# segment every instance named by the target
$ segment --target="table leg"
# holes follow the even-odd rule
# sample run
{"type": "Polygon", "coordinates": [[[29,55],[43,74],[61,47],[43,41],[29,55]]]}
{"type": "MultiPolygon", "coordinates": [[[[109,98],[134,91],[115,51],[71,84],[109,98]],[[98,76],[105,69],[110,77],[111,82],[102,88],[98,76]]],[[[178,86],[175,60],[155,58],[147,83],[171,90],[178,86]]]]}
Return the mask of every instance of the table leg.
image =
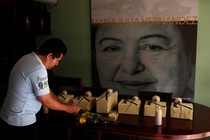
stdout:
{"type": "Polygon", "coordinates": [[[68,127],[67,130],[67,138],[68,140],[72,140],[72,131],[71,127],[68,127]]]}
{"type": "Polygon", "coordinates": [[[102,132],[100,131],[98,131],[98,140],[102,140],[102,132]]]}

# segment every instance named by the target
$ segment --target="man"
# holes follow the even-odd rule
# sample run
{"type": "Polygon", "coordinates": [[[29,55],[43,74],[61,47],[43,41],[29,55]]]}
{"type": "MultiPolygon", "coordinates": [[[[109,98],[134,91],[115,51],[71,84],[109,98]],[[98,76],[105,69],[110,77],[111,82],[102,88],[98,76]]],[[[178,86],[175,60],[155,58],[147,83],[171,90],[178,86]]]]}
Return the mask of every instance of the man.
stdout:
{"type": "Polygon", "coordinates": [[[10,136],[14,136],[17,139],[28,139],[26,140],[38,139],[36,125],[36,114],[40,109],[42,105],[53,110],[64,111],[68,113],[73,113],[78,112],[80,108],[78,106],[71,104],[65,104],[60,102],[55,95],[50,89],[48,84],[48,80],[47,69],[51,69],[59,64],[59,63],[63,58],[67,51],[65,44],[58,38],[52,38],[44,42],[42,46],[36,51],[26,55],[21,58],[14,66],[10,73],[8,90],[2,107],[0,111],[0,116],[3,121],[5,125],[5,129],[9,135],[6,136],[7,140],[10,136]]]}
{"type": "MultiPolygon", "coordinates": [[[[188,100],[193,100],[194,96],[193,90],[194,86],[188,87],[190,82],[193,78],[193,57],[192,53],[195,48],[195,44],[194,40],[196,40],[195,28],[190,28],[187,32],[181,25],[171,24],[145,24],[105,24],[97,27],[95,31],[95,40],[94,40],[96,60],[96,66],[100,83],[102,87],[108,88],[112,88],[122,94],[135,95],[139,91],[150,91],[169,92],[173,92],[175,97],[180,97],[185,98],[188,100]],[[187,35],[192,40],[185,40],[187,35]],[[194,32],[194,34],[189,33],[188,31],[194,32]],[[190,43],[192,44],[186,44],[186,42],[190,43]],[[188,34],[185,36],[184,33],[188,34]]],[[[194,81],[191,81],[192,84],[194,81]]]]}

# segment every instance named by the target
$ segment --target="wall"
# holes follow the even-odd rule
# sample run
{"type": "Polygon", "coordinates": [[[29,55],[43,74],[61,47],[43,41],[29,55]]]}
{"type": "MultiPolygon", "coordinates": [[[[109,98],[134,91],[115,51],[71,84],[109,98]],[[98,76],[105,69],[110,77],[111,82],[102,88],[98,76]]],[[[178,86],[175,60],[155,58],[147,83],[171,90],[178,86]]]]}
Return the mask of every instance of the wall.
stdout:
{"type": "MultiPolygon", "coordinates": [[[[75,1],[63,0],[58,0],[58,4],[50,8],[52,25],[52,35],[62,38],[69,48],[69,51],[67,55],[60,64],[60,66],[54,69],[54,70],[57,75],[75,77],[81,77],[83,81],[84,86],[91,86],[91,55],[90,44],[91,46],[90,37],[90,0],[79,0],[75,1]]],[[[210,23],[210,19],[208,14],[210,10],[210,0],[199,0],[199,12],[198,35],[197,57],[196,75],[195,102],[200,103],[204,105],[210,106],[210,73],[210,62],[209,64],[210,56],[209,54],[210,50],[209,44],[210,29],[209,27],[210,23]]],[[[46,38],[46,36],[42,36],[37,39],[42,40],[46,38]]]]}
{"type": "Polygon", "coordinates": [[[196,84],[195,95],[195,102],[197,102],[205,105],[210,106],[210,73],[209,75],[210,69],[210,62],[209,64],[210,57],[209,53],[210,53],[210,29],[209,27],[210,23],[209,13],[210,9],[210,1],[208,0],[199,0],[199,14],[198,33],[198,39],[197,54],[196,65],[197,63],[196,70],[196,81],[195,86],[196,84]]]}
{"type": "MultiPolygon", "coordinates": [[[[81,77],[83,82],[83,86],[91,86],[91,56],[90,43],[91,45],[90,38],[90,5],[88,0],[78,0],[74,1],[66,0],[58,0],[58,3],[55,5],[48,5],[48,10],[51,14],[51,20],[52,36],[61,38],[67,46],[68,50],[67,54],[64,58],[60,63],[58,67],[53,68],[53,70],[56,74],[60,76],[77,77],[81,77]]],[[[39,46],[45,40],[50,37],[45,35],[46,36],[39,36],[37,39],[37,45],[39,46]]]]}

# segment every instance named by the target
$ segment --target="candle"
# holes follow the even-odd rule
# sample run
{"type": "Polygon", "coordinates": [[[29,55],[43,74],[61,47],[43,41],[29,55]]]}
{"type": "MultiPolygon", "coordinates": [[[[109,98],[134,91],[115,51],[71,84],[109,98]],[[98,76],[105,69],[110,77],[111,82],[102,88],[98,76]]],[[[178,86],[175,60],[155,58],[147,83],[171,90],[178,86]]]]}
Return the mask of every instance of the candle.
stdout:
{"type": "Polygon", "coordinates": [[[158,105],[156,105],[155,110],[155,125],[159,126],[162,125],[162,110],[160,106],[158,105]]]}
{"type": "Polygon", "coordinates": [[[119,115],[117,111],[110,111],[110,113],[108,115],[110,119],[117,120],[119,115]]]}
{"type": "Polygon", "coordinates": [[[44,114],[48,114],[49,112],[49,108],[44,106],[43,107],[43,112],[44,114]]]}

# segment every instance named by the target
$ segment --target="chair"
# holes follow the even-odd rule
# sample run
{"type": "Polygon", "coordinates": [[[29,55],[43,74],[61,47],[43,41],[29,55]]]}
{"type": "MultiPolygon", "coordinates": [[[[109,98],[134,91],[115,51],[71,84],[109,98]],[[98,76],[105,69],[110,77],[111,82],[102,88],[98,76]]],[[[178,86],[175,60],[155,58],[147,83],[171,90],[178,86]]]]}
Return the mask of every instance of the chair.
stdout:
{"type": "Polygon", "coordinates": [[[90,91],[91,92],[93,96],[98,96],[105,92],[107,89],[108,88],[94,87],[83,87],[82,90],[81,94],[83,95],[86,93],[84,92],[90,91]]]}
{"type": "Polygon", "coordinates": [[[139,90],[138,95],[141,100],[152,100],[152,97],[156,95],[160,97],[162,102],[163,101],[169,102],[173,101],[173,92],[169,93],[170,92],[163,92],[149,91],[140,91],[139,90]]]}
{"type": "Polygon", "coordinates": [[[63,91],[64,90],[68,91],[70,93],[80,94],[80,93],[82,89],[82,79],[77,77],[68,77],[56,76],[52,70],[48,70],[48,78],[50,89],[57,95],[63,91]]]}
{"type": "Polygon", "coordinates": [[[58,82],[60,86],[61,92],[64,90],[65,90],[71,93],[80,94],[82,90],[82,80],[81,78],[71,77],[57,77],[58,82]]]}

